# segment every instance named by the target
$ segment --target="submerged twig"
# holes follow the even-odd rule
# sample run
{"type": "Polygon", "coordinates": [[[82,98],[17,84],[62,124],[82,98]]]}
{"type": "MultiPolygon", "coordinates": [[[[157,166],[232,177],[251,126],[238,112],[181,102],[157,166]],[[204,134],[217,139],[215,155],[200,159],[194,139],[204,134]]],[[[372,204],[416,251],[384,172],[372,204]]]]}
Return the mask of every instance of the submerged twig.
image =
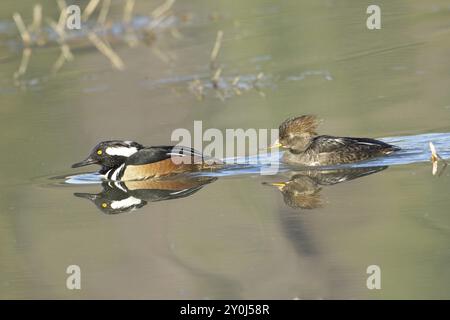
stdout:
{"type": "Polygon", "coordinates": [[[29,32],[20,14],[16,12],[16,13],[13,14],[13,18],[19,31],[20,35],[25,46],[29,46],[31,42],[31,37],[29,32]]]}
{"type": "MultiPolygon", "coordinates": [[[[66,36],[64,24],[58,23],[58,24],[53,21],[49,19],[48,18],[48,23],[54,30],[58,35],[58,43],[60,44],[61,50],[64,55],[65,59],[68,61],[72,61],[74,58],[69,46],[65,43],[65,36],[66,36]]],[[[61,19],[60,17],[60,21],[62,21],[61,19]]]]}
{"type": "Polygon", "coordinates": [[[157,19],[163,15],[165,15],[172,7],[175,2],[175,0],[168,0],[166,1],[151,12],[151,17],[155,19],[157,19]]]}
{"type": "Polygon", "coordinates": [[[88,38],[100,52],[106,56],[110,61],[115,68],[119,70],[123,70],[124,68],[124,64],[121,58],[113,51],[111,47],[104,43],[95,33],[91,32],[89,33],[88,34],[88,38]]]}
{"type": "Polygon", "coordinates": [[[31,37],[29,31],[26,26],[20,14],[18,13],[14,13],[13,18],[19,31],[21,37],[24,45],[24,49],[23,49],[21,61],[18,70],[14,74],[13,78],[17,81],[18,79],[26,73],[32,52],[30,46],[31,41],[31,37]]]}
{"type": "Polygon", "coordinates": [[[31,55],[32,51],[31,52],[31,48],[24,48],[23,52],[22,53],[22,57],[20,65],[18,69],[14,74],[14,79],[16,79],[16,80],[26,73],[31,55]]]}
{"type": "Polygon", "coordinates": [[[62,67],[64,64],[66,60],[65,54],[62,50],[58,58],[54,64],[53,65],[51,69],[51,71],[53,74],[58,72],[62,67]]]}

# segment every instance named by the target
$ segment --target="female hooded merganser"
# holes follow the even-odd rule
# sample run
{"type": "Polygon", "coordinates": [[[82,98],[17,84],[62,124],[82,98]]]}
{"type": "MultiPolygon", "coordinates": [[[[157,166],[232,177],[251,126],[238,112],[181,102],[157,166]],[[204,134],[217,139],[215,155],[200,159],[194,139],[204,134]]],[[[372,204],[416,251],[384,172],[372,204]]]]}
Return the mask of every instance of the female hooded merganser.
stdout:
{"type": "Polygon", "coordinates": [[[136,142],[130,141],[112,140],[110,141],[104,141],[95,146],[88,157],[83,161],[73,164],[72,167],[75,168],[92,164],[97,164],[102,165],[99,173],[104,175],[106,179],[116,181],[124,181],[143,180],[151,178],[156,178],[173,174],[191,171],[196,171],[204,169],[211,169],[221,162],[211,158],[205,159],[202,154],[191,148],[179,146],[158,146],[146,147],[136,142]]]}
{"type": "Polygon", "coordinates": [[[401,149],[397,147],[374,139],[364,138],[339,137],[324,135],[317,135],[316,130],[318,122],[315,116],[309,115],[302,116],[288,119],[281,124],[279,128],[279,140],[273,147],[282,147],[287,149],[282,158],[282,161],[289,164],[294,164],[310,166],[323,166],[356,162],[388,154],[401,149]]]}

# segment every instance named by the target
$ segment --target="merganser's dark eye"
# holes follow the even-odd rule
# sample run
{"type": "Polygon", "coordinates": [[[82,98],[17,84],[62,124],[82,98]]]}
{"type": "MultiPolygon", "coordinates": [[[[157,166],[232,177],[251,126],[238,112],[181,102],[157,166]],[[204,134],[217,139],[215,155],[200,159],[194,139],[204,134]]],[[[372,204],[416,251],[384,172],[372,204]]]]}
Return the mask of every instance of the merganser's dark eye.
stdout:
{"type": "Polygon", "coordinates": [[[103,152],[100,148],[97,152],[98,155],[102,155],[103,153],[103,152]]]}

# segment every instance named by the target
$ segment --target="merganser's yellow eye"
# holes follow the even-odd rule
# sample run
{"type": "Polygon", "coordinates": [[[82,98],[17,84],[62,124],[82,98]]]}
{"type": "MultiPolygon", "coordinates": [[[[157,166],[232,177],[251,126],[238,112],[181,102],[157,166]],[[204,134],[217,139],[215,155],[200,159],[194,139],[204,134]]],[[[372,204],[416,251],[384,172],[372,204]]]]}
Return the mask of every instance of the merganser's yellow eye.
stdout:
{"type": "Polygon", "coordinates": [[[100,205],[104,208],[108,207],[107,206],[107,203],[103,203],[100,205]]]}
{"type": "Polygon", "coordinates": [[[98,150],[97,153],[98,155],[102,155],[103,151],[102,150],[98,150]]]}

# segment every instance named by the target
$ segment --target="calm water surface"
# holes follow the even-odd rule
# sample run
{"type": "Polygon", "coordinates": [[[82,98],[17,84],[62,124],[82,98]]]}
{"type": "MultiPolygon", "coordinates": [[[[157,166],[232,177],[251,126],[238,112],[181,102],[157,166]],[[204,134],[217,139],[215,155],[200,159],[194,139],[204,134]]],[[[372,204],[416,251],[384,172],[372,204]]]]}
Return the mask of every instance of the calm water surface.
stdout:
{"type": "MultiPolygon", "coordinates": [[[[125,71],[115,71],[108,60],[93,47],[73,48],[75,59],[52,76],[51,68],[61,52],[55,45],[34,49],[21,86],[14,85],[13,76],[21,60],[21,41],[11,17],[17,11],[30,23],[33,1],[2,1],[0,17],[0,178],[0,298],[173,298],[177,299],[258,298],[357,298],[450,298],[450,226],[449,201],[450,169],[432,176],[428,142],[433,141],[443,157],[450,157],[450,7],[447,1],[379,1],[382,11],[382,30],[368,31],[365,25],[367,1],[248,1],[232,4],[228,1],[178,1],[174,7],[175,19],[163,30],[158,30],[154,45],[128,46],[120,33],[111,45],[125,63],[125,71]],[[96,176],[86,176],[97,183],[68,184],[60,177],[90,171],[70,169],[71,164],[84,158],[95,143],[110,139],[131,139],[147,145],[171,144],[170,135],[175,128],[193,128],[193,120],[203,120],[203,128],[274,128],[288,116],[314,113],[324,120],[320,131],[329,134],[383,138],[404,148],[397,156],[320,174],[284,168],[275,176],[262,176],[253,169],[218,172],[211,181],[189,176],[183,180],[189,190],[175,196],[183,188],[178,185],[127,184],[119,186],[98,183],[96,176]],[[218,92],[210,83],[209,57],[218,30],[224,30],[223,43],[217,62],[222,68],[218,92]],[[82,290],[66,290],[66,266],[78,264],[82,271],[82,290]],[[382,277],[382,290],[367,290],[367,266],[379,265],[382,277]],[[100,206],[104,201],[125,201],[137,210],[113,214],[100,206]],[[290,181],[290,187],[281,192],[276,186],[290,181]],[[200,82],[205,97],[199,99],[197,88],[200,82]],[[171,31],[175,26],[182,37],[171,31]],[[239,75],[236,87],[231,83],[239,75]]],[[[145,16],[160,3],[137,1],[135,12],[145,16]]],[[[54,1],[42,1],[44,16],[57,17],[54,1]]],[[[110,16],[120,20],[123,3],[114,0],[110,16]]]]}

